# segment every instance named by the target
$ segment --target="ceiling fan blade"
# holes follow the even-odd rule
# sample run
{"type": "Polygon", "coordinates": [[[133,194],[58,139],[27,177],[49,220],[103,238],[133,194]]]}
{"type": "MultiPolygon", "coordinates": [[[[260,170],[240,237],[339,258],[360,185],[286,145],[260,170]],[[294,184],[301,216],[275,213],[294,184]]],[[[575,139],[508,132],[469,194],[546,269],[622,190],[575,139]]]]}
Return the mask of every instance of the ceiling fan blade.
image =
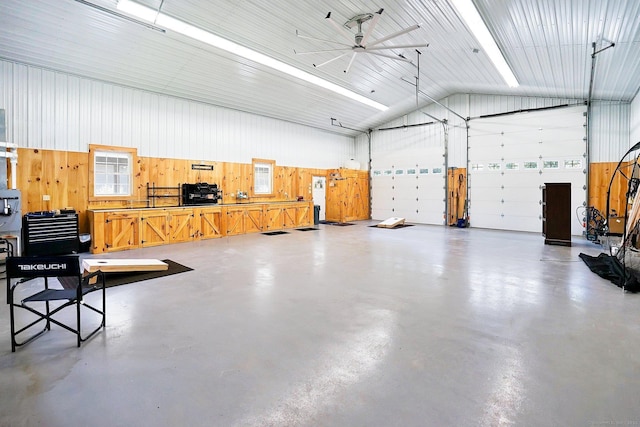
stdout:
{"type": "Polygon", "coordinates": [[[371,21],[368,25],[368,27],[366,33],[365,33],[361,42],[361,45],[366,46],[366,44],[375,27],[377,24],[384,9],[380,9],[378,12],[374,13],[374,15],[371,21]]]}
{"type": "Polygon", "coordinates": [[[344,73],[348,73],[357,55],[357,52],[353,52],[353,54],[346,69],[345,68],[344,73]]]}
{"type": "Polygon", "coordinates": [[[367,47],[371,47],[384,42],[391,39],[410,32],[420,28],[420,24],[415,24],[417,25],[414,25],[382,38],[377,40],[372,41],[367,47]]]}
{"type": "Polygon", "coordinates": [[[338,42],[334,40],[329,40],[311,37],[309,36],[305,36],[301,34],[296,29],[296,36],[300,38],[330,43],[341,45],[346,47],[351,48],[351,45],[349,44],[338,42]]]}
{"type": "Polygon", "coordinates": [[[331,17],[331,12],[329,12],[325,18],[328,22],[336,28],[339,33],[341,33],[351,44],[353,41],[353,35],[346,30],[346,29],[335,22],[331,17]]]}
{"type": "Polygon", "coordinates": [[[313,65],[315,68],[319,68],[336,60],[343,57],[344,56],[348,54],[346,53],[344,53],[340,55],[331,59],[320,64],[313,64],[313,65]]]}
{"type": "Polygon", "coordinates": [[[384,57],[390,59],[397,60],[405,62],[411,63],[413,62],[409,59],[405,57],[398,55],[389,55],[376,52],[369,52],[369,54],[384,57]]]}
{"type": "Polygon", "coordinates": [[[402,45],[386,46],[367,48],[366,47],[366,51],[386,50],[391,49],[402,49],[413,48],[428,47],[429,45],[428,43],[424,43],[422,44],[402,45]]]}
{"type": "Polygon", "coordinates": [[[331,52],[348,52],[352,51],[351,48],[343,48],[341,49],[333,49],[321,50],[311,51],[299,52],[294,49],[294,53],[297,55],[313,54],[331,52]]]}
{"type": "Polygon", "coordinates": [[[370,55],[364,55],[364,57],[370,64],[378,73],[382,73],[383,71],[383,69],[372,59],[370,55]]]}

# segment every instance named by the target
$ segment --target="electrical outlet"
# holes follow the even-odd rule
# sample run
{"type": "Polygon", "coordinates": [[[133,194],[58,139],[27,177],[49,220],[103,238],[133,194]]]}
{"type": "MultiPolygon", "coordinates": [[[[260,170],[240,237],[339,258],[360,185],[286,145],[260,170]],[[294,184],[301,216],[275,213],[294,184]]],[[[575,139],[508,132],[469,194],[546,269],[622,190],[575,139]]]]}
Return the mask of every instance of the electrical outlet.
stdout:
{"type": "Polygon", "coordinates": [[[43,201],[50,201],[50,195],[43,195],[42,197],[43,201]]]}

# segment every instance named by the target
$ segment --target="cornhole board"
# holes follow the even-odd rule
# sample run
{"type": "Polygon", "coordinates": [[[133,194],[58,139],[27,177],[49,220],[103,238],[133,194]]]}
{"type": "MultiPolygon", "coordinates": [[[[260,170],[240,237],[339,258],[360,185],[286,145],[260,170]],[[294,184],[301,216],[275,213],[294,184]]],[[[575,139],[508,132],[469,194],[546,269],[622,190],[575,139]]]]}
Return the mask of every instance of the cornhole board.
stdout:
{"type": "Polygon", "coordinates": [[[82,266],[85,273],[91,273],[99,270],[104,273],[123,272],[159,271],[166,270],[168,269],[168,264],[156,259],[84,259],[82,262],[82,266]]]}
{"type": "Polygon", "coordinates": [[[405,218],[393,217],[391,217],[377,224],[377,227],[386,228],[393,228],[399,225],[403,225],[405,221],[405,218]]]}

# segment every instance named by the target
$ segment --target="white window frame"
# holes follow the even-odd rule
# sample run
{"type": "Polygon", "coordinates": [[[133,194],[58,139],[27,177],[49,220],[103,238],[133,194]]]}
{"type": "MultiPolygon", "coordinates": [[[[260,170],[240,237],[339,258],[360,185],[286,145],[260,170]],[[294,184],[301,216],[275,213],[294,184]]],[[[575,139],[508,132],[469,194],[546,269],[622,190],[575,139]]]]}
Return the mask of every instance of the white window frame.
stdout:
{"type": "Polygon", "coordinates": [[[137,162],[137,150],[133,148],[96,145],[90,145],[89,150],[90,155],[89,174],[89,182],[90,200],[94,201],[99,200],[131,200],[134,195],[135,184],[134,179],[134,169],[137,162]],[[126,165],[125,162],[120,163],[121,159],[126,159],[126,165]],[[104,158],[108,159],[103,162],[104,158]]]}
{"type": "Polygon", "coordinates": [[[252,178],[253,176],[252,191],[253,195],[257,197],[272,197],[273,195],[275,164],[275,161],[262,159],[252,159],[252,178]]]}

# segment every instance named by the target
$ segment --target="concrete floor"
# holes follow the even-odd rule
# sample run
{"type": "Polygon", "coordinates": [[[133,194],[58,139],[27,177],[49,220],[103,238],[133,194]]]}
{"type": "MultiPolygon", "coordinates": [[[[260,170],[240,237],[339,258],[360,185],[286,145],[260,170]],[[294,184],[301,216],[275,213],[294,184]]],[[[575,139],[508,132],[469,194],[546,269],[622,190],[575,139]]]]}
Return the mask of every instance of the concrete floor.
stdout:
{"type": "Polygon", "coordinates": [[[391,230],[370,228],[367,221],[346,228],[320,224],[320,230],[273,236],[257,234],[109,254],[118,258],[168,258],[194,268],[192,272],[108,289],[108,324],[106,330],[78,350],[72,334],[57,328],[14,353],[10,351],[8,305],[0,304],[0,426],[457,426],[551,426],[640,425],[640,294],[629,294],[590,272],[577,256],[581,252],[597,255],[602,248],[575,236],[573,247],[545,246],[539,234],[424,226],[391,230]]]}

